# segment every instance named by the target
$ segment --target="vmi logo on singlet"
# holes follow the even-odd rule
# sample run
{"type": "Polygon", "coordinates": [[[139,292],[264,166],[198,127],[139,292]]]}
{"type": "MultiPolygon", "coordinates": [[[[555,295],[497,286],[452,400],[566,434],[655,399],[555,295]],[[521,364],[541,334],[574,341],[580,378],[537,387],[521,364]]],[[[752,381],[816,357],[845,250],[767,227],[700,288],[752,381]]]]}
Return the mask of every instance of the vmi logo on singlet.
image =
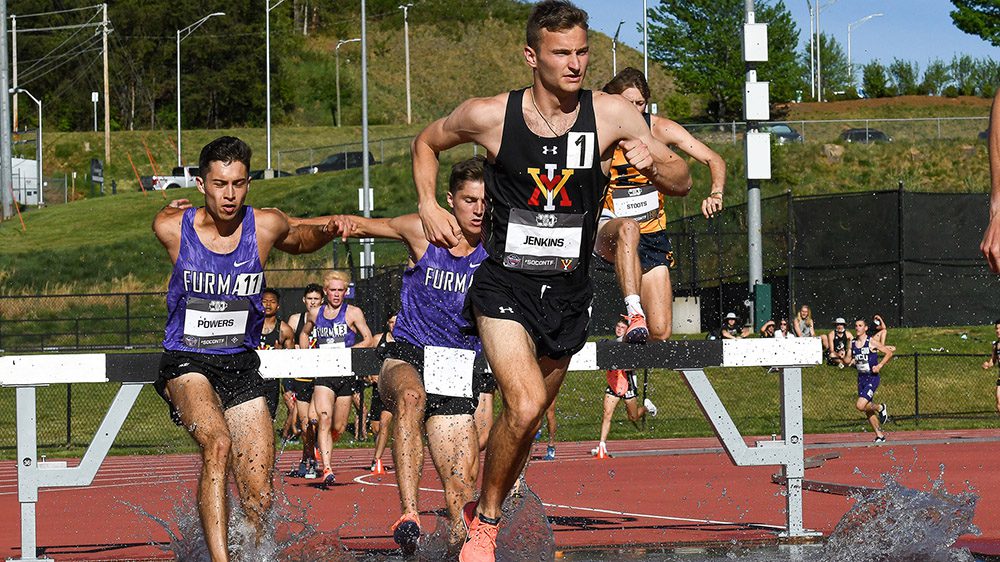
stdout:
{"type": "Polygon", "coordinates": [[[558,174],[556,173],[557,165],[553,164],[545,164],[546,172],[543,176],[539,168],[527,168],[528,173],[537,185],[528,201],[528,205],[535,206],[540,205],[539,196],[544,195],[545,199],[544,210],[552,211],[556,208],[554,204],[556,196],[560,196],[559,206],[564,207],[569,207],[573,205],[568,193],[564,188],[567,182],[575,171],[564,169],[558,174]]]}

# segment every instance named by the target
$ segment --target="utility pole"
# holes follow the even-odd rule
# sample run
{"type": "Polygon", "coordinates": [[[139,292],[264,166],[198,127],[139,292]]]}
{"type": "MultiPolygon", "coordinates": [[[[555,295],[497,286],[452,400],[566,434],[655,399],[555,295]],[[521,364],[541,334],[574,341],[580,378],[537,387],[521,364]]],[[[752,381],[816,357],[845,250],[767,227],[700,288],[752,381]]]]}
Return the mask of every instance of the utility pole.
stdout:
{"type": "Polygon", "coordinates": [[[279,0],[276,4],[270,5],[270,0],[266,0],[266,24],[265,28],[266,44],[266,158],[267,162],[264,172],[264,179],[272,179],[274,176],[274,171],[272,165],[272,142],[271,119],[271,88],[270,84],[271,78],[270,47],[270,12],[285,0],[279,0]]]}
{"type": "Polygon", "coordinates": [[[816,99],[815,48],[814,15],[812,4],[810,0],[806,0],[809,14],[810,35],[809,36],[810,74],[810,79],[811,91],[810,98],[814,100],[816,99]]]}
{"type": "Polygon", "coordinates": [[[747,186],[748,270],[748,287],[753,305],[750,309],[754,330],[758,330],[770,313],[771,301],[770,286],[763,283],[762,249],[761,180],[771,179],[770,133],[759,131],[760,122],[770,120],[769,105],[769,82],[757,80],[757,64],[768,61],[767,25],[755,23],[754,0],[745,0],[745,23],[743,27],[743,54],[746,72],[744,107],[744,118],[746,122],[746,133],[744,138],[747,186]]]}
{"type": "MultiPolygon", "coordinates": [[[[0,92],[4,92],[0,99],[0,202],[2,202],[2,214],[4,220],[11,218],[13,214],[12,167],[11,157],[10,96],[6,94],[9,90],[8,64],[7,13],[7,1],[0,1],[0,92]]],[[[35,556],[34,552],[21,552],[25,556],[35,556]]]]}
{"type": "MultiPolygon", "coordinates": [[[[366,5],[366,0],[361,0],[361,64],[362,86],[362,154],[363,168],[362,205],[365,218],[371,217],[372,197],[369,178],[370,173],[369,152],[368,107],[367,56],[366,5]]],[[[364,240],[361,279],[369,278],[374,272],[374,257],[371,238],[364,240]]]]}
{"type": "Polygon", "coordinates": [[[102,38],[103,48],[103,78],[104,100],[104,131],[105,157],[104,162],[105,170],[110,163],[110,112],[109,89],[108,47],[108,39],[109,29],[107,11],[107,4],[103,3],[103,10],[102,38]]]}
{"type": "Polygon", "coordinates": [[[398,6],[403,10],[404,18],[404,39],[405,61],[406,94],[407,124],[412,124],[411,111],[411,98],[410,75],[409,35],[408,30],[408,9],[412,7],[412,3],[398,6]]]}
{"type": "Polygon", "coordinates": [[[647,0],[643,0],[643,47],[644,69],[644,75],[648,81],[649,76],[648,65],[648,19],[647,0]]]}

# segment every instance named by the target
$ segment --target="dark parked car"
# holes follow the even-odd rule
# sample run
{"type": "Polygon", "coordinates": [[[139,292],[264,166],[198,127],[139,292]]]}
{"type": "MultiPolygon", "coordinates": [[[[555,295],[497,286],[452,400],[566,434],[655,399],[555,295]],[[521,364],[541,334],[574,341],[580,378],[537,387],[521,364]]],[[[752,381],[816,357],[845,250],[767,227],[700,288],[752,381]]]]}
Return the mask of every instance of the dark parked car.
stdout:
{"type": "Polygon", "coordinates": [[[766,132],[771,134],[777,144],[800,143],[804,141],[803,136],[798,132],[786,124],[773,124],[760,127],[761,132],[766,132]]]}
{"type": "MultiPolygon", "coordinates": [[[[296,175],[311,174],[362,167],[363,163],[361,151],[353,151],[351,152],[339,152],[331,155],[319,163],[297,168],[295,171],[296,175]]],[[[369,165],[373,165],[377,163],[370,151],[368,154],[369,165]]]]}
{"type": "MultiPolygon", "coordinates": [[[[251,171],[249,176],[251,180],[263,180],[265,170],[255,170],[251,171]]],[[[274,178],[283,177],[289,177],[294,175],[294,174],[281,170],[274,170],[274,178]]]]}
{"type": "Polygon", "coordinates": [[[990,132],[989,128],[978,134],[978,139],[983,141],[987,141],[989,137],[990,132]]]}
{"type": "Polygon", "coordinates": [[[849,143],[857,143],[866,144],[880,142],[892,142],[892,138],[883,132],[876,129],[868,128],[856,128],[854,129],[849,129],[841,133],[841,139],[849,143]]]}

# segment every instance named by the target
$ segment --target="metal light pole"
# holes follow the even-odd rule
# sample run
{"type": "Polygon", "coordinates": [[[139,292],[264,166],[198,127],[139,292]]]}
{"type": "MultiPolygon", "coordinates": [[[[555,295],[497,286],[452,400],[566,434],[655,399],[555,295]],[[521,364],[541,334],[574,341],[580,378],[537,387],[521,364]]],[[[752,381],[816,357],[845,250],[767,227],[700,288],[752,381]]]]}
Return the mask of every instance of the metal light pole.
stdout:
{"type": "Polygon", "coordinates": [[[616,47],[618,40],[621,26],[625,23],[623,19],[618,25],[618,26],[612,40],[612,47],[613,69],[613,76],[617,76],[617,68],[616,47]]]}
{"type": "Polygon", "coordinates": [[[810,98],[814,100],[816,99],[816,84],[815,80],[816,76],[815,71],[815,52],[814,13],[811,1],[810,0],[806,0],[809,14],[809,23],[810,27],[809,42],[810,70],[810,79],[811,89],[810,98]]]}
{"type": "Polygon", "coordinates": [[[404,39],[405,61],[406,95],[407,124],[411,124],[411,100],[410,77],[409,35],[408,32],[408,9],[413,7],[413,3],[398,6],[403,10],[404,20],[404,39]]]}
{"type": "Polygon", "coordinates": [[[43,157],[42,144],[42,102],[28,91],[22,88],[12,88],[12,93],[22,93],[28,96],[31,100],[35,102],[38,107],[38,126],[36,138],[37,180],[37,184],[39,192],[39,205],[43,204],[43,187],[44,183],[43,176],[43,168],[42,161],[43,157]]]}
{"type": "Polygon", "coordinates": [[[336,76],[336,126],[341,127],[341,102],[340,89],[339,66],[339,50],[341,46],[348,43],[361,41],[360,37],[351,39],[345,40],[339,40],[335,48],[336,68],[335,74],[336,76]]]}
{"type": "Polygon", "coordinates": [[[852,63],[851,36],[853,28],[859,26],[867,21],[876,17],[880,17],[884,15],[883,13],[874,13],[848,24],[847,31],[847,54],[849,70],[850,85],[854,85],[854,76],[852,63]]]}
{"type": "Polygon", "coordinates": [[[98,116],[97,105],[99,101],[99,92],[92,92],[91,96],[91,100],[93,105],[93,114],[94,132],[98,132],[98,116]]]}
{"type": "Polygon", "coordinates": [[[279,0],[274,5],[270,5],[270,0],[267,0],[265,33],[266,41],[266,168],[264,172],[264,179],[270,179],[274,177],[274,171],[272,165],[272,145],[271,122],[271,92],[270,81],[271,75],[270,52],[270,12],[285,0],[279,0]]]}
{"type": "Polygon", "coordinates": [[[176,33],[176,98],[177,154],[177,167],[183,166],[182,159],[181,118],[181,81],[180,58],[180,47],[181,41],[187,37],[210,18],[217,16],[224,16],[225,12],[215,12],[204,17],[183,29],[178,29],[176,33]]]}
{"type": "Polygon", "coordinates": [[[816,39],[816,72],[817,100],[823,102],[821,54],[822,48],[821,33],[820,16],[822,9],[826,8],[834,4],[838,0],[830,0],[824,4],[820,5],[819,0],[817,0],[815,13],[816,21],[815,31],[816,39]]]}
{"type": "Polygon", "coordinates": [[[644,76],[646,76],[648,81],[649,72],[648,69],[648,34],[647,30],[648,26],[648,16],[647,1],[643,0],[643,47],[644,69],[644,76]]]}

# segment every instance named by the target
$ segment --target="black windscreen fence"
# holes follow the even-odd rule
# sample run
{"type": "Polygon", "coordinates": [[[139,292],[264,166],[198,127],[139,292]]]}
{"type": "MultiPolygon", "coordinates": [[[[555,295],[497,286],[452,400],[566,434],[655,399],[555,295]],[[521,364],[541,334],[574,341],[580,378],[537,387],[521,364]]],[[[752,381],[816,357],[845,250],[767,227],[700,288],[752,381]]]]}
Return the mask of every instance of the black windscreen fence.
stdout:
{"type": "Polygon", "coordinates": [[[828,325],[835,317],[856,318],[881,314],[890,324],[904,326],[970,325],[992,322],[1000,311],[995,295],[1000,288],[1000,278],[990,273],[979,251],[980,240],[987,221],[988,196],[984,194],[956,194],[914,193],[897,190],[794,199],[792,206],[794,240],[790,265],[795,305],[810,304],[815,320],[828,325]]]}

